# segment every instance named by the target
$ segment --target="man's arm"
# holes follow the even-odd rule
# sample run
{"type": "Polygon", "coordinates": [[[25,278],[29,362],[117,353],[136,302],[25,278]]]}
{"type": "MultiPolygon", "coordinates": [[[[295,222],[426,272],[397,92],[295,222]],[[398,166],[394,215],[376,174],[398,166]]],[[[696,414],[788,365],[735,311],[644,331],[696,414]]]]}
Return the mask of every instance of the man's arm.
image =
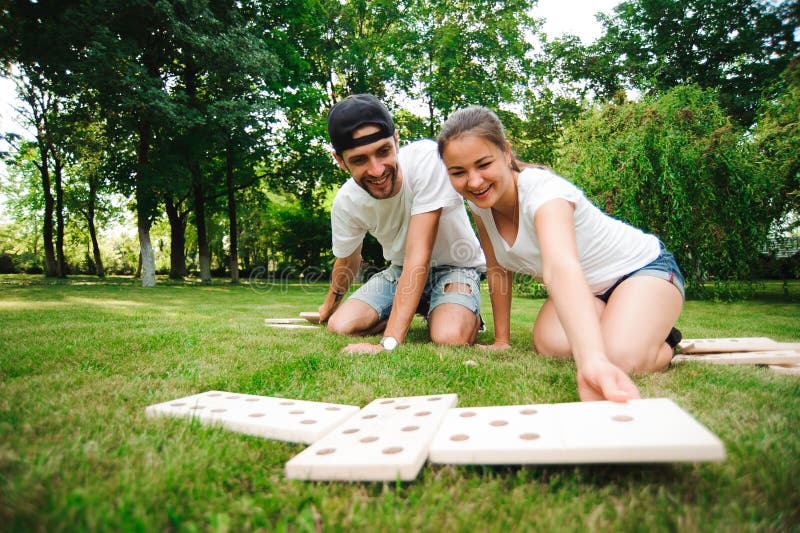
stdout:
{"type": "MultiPolygon", "coordinates": [[[[438,230],[438,225],[442,209],[414,215],[410,218],[405,247],[405,258],[401,276],[398,281],[392,308],[383,336],[394,337],[400,344],[404,340],[418,306],[429,273],[432,250],[438,230]]],[[[342,351],[350,354],[365,353],[377,353],[383,349],[382,345],[367,343],[354,343],[345,347],[342,351]]]]}
{"type": "Polygon", "coordinates": [[[357,249],[349,256],[342,258],[337,258],[334,262],[329,290],[323,303],[319,308],[320,320],[321,323],[327,322],[338,306],[347,292],[360,267],[361,261],[361,251],[363,245],[359,245],[357,249]]]}
{"type": "Polygon", "coordinates": [[[411,216],[407,232],[404,263],[395,294],[393,306],[383,335],[393,337],[401,344],[404,340],[419,304],[422,293],[429,274],[431,254],[437,234],[442,208],[434,211],[423,213],[411,216]]]}

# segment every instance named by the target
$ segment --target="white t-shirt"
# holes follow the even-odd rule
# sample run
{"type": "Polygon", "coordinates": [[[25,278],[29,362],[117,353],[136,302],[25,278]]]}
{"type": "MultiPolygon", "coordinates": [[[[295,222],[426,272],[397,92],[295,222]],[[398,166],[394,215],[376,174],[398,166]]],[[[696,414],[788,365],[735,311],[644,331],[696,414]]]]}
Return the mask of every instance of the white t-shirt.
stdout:
{"type": "Polygon", "coordinates": [[[532,275],[541,281],[542,271],[541,254],[533,217],[540,206],[553,199],[565,199],[575,205],[574,216],[578,257],[588,284],[594,294],[601,294],[622,276],[639,269],[656,259],[660,252],[660,242],[657,238],[606,214],[592,204],[576,186],[549,170],[537,168],[526,168],[519,174],[518,187],[520,210],[520,221],[518,234],[513,246],[509,247],[498,231],[490,209],[481,209],[470,202],[471,211],[483,222],[493,247],[497,261],[505,269],[532,275]]]}
{"type": "Polygon", "coordinates": [[[382,246],[384,258],[394,265],[403,266],[408,225],[411,216],[443,208],[431,257],[431,266],[452,266],[485,268],[484,254],[473,231],[461,196],[453,189],[444,165],[439,157],[436,143],[431,140],[423,140],[406,145],[399,150],[398,161],[402,171],[402,188],[396,195],[387,199],[375,199],[360,187],[352,178],[348,179],[336,194],[331,212],[333,252],[337,258],[348,257],[358,248],[367,232],[373,235],[382,246]]]}

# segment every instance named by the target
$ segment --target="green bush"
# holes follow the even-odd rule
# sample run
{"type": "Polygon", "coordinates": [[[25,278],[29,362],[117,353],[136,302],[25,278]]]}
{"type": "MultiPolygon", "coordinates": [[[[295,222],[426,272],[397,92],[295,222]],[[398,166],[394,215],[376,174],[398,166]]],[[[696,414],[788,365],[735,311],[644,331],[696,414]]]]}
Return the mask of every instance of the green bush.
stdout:
{"type": "Polygon", "coordinates": [[[561,142],[557,170],[580,186],[597,205],[613,216],[659,236],[676,257],[690,285],[710,280],[717,283],[748,278],[755,264],[770,227],[780,214],[780,181],[746,133],[734,126],[719,106],[714,92],[684,85],[658,96],[619,105],[607,104],[593,111],[567,128],[561,142]]]}

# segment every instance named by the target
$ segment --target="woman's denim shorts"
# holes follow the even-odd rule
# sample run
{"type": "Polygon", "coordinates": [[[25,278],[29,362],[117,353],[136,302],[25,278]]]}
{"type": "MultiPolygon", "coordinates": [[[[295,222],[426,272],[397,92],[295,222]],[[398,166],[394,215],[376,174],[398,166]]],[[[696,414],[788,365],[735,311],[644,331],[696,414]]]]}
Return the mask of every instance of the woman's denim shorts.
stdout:
{"type": "Polygon", "coordinates": [[[663,279],[674,285],[680,292],[685,301],[685,279],[672,254],[666,250],[662,242],[659,256],[650,263],[641,268],[621,277],[607,290],[603,294],[595,296],[607,303],[609,298],[613,292],[622,282],[631,277],[640,276],[648,276],[663,279]]]}

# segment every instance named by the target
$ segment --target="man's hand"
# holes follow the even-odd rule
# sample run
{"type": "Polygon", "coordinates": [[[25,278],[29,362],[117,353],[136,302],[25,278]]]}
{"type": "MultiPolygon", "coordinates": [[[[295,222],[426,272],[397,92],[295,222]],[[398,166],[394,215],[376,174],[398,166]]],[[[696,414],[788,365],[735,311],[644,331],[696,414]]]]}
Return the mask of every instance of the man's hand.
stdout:
{"type": "Polygon", "coordinates": [[[341,350],[341,353],[346,354],[376,354],[385,350],[381,344],[363,343],[352,343],[347,346],[341,350]]]}
{"type": "Polygon", "coordinates": [[[606,359],[597,359],[585,363],[578,368],[577,379],[579,396],[582,401],[608,400],[618,402],[625,402],[632,399],[639,399],[641,396],[636,386],[626,373],[606,359]]]}
{"type": "Polygon", "coordinates": [[[475,345],[481,349],[487,351],[501,351],[511,349],[511,345],[507,342],[503,341],[495,341],[492,345],[480,344],[475,345]]]}
{"type": "Polygon", "coordinates": [[[321,304],[318,309],[319,317],[319,323],[323,324],[327,322],[332,315],[335,308],[331,306],[327,306],[326,304],[321,304]]]}

